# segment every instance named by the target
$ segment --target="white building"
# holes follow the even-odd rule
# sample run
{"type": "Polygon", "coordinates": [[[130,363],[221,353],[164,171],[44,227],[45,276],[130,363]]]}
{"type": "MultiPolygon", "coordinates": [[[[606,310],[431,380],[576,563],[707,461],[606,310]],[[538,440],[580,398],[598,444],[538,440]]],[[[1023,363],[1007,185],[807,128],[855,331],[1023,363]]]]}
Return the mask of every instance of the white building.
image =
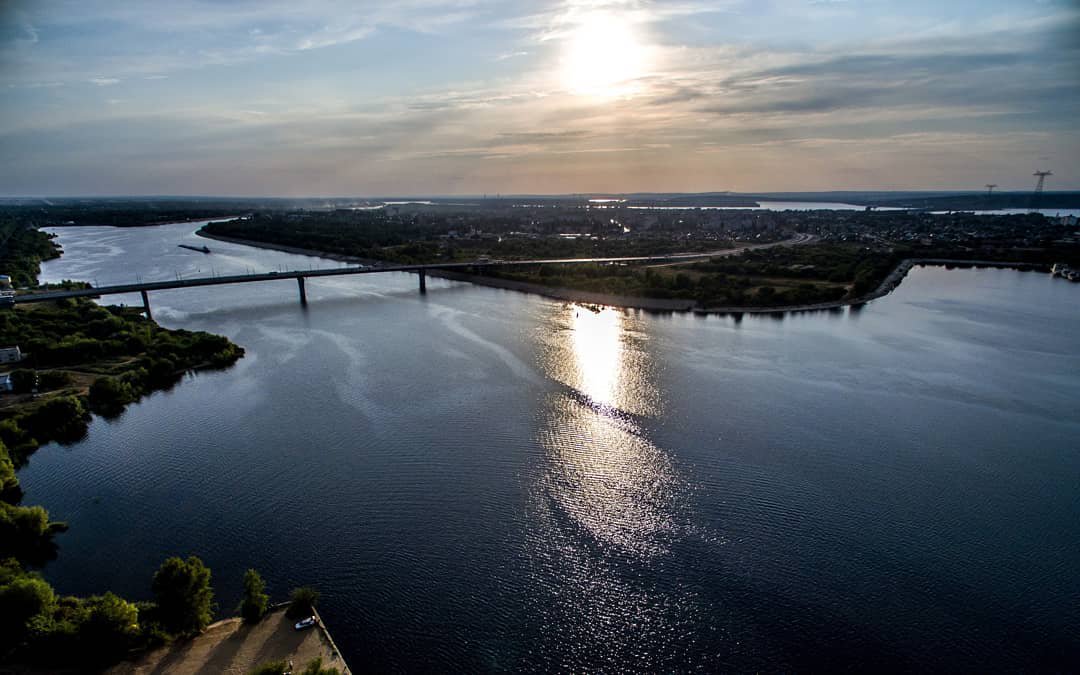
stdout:
{"type": "Polygon", "coordinates": [[[9,373],[0,374],[0,393],[5,393],[13,391],[13,384],[9,373]]]}
{"type": "Polygon", "coordinates": [[[19,346],[13,346],[15,347],[0,348],[0,363],[15,363],[23,359],[19,346]]]}

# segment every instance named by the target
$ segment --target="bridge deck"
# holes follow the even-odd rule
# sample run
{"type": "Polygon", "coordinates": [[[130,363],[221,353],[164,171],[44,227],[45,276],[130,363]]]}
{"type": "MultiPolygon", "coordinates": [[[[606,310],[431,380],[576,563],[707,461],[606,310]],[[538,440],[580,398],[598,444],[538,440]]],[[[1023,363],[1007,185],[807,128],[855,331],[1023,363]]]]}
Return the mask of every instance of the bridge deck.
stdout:
{"type": "Polygon", "coordinates": [[[416,273],[428,271],[550,264],[564,264],[667,261],[709,257],[718,253],[713,251],[711,254],[677,254],[665,256],[523,260],[504,261],[500,260],[434,264],[357,266],[314,270],[302,270],[194,278],[104,286],[95,288],[20,294],[15,297],[15,303],[29,303],[51,301],[68,298],[88,297],[207,286],[280,280],[395,272],[411,272],[416,273]]]}

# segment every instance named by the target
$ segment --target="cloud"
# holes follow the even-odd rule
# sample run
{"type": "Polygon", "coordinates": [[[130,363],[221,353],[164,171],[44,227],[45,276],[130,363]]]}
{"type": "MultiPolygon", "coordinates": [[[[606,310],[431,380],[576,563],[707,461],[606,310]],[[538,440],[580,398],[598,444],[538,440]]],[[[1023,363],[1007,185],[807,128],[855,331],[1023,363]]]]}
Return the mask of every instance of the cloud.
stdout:
{"type": "Polygon", "coordinates": [[[1080,24],[1057,4],[1037,10],[952,10],[969,21],[953,23],[882,8],[882,3],[829,3],[812,7],[806,0],[629,2],[579,1],[407,0],[391,3],[178,0],[174,3],[119,3],[55,5],[43,2],[25,17],[39,39],[0,72],[10,91],[0,108],[6,123],[0,141],[8,164],[26,172],[0,169],[0,183],[10,190],[39,183],[72,192],[93,192],[110,179],[119,191],[254,192],[355,194],[475,192],[828,187],[860,181],[927,187],[947,177],[996,172],[1028,156],[1054,155],[1058,182],[1080,181],[1080,123],[1070,111],[1080,108],[1080,48],[1068,30],[1080,24]],[[635,83],[634,94],[598,102],[568,94],[557,80],[561,41],[555,38],[575,13],[602,8],[628,13],[654,59],[635,83]],[[63,104],[68,92],[44,86],[67,81],[107,86],[123,80],[124,105],[110,105],[100,96],[75,110],[63,104]],[[865,18],[866,30],[845,32],[832,26],[865,18]],[[115,167],[108,175],[91,171],[104,157],[115,167]]]}

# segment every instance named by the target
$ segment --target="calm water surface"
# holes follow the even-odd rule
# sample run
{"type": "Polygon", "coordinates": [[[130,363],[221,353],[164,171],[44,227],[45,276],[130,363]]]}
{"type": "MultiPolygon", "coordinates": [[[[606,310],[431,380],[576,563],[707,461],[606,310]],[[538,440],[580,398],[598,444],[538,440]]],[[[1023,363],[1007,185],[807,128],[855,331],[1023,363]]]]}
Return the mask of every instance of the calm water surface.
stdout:
{"type": "MultiPolygon", "coordinates": [[[[296,584],[322,589],[324,617],[356,671],[552,671],[1066,670],[1080,659],[1080,287],[1033,272],[915,269],[895,293],[860,310],[743,319],[588,310],[524,294],[431,279],[424,297],[408,274],[308,281],[306,310],[292,281],[152,293],[154,314],[163,325],[223,333],[246,348],[248,355],[228,371],[191,375],[170,391],[153,394],[115,420],[94,419],[87,440],[69,447],[45,446],[20,474],[28,498],[72,525],[46,575],[62,593],[116,592],[145,599],[153,571],[166,555],[197,553],[212,567],[221,610],[236,606],[244,569],[258,568],[279,600],[296,584]]],[[[88,279],[100,284],[257,270],[336,266],[331,261],[199,240],[189,224],[138,229],[61,228],[65,257],[45,265],[45,280],[88,279]],[[177,243],[209,244],[211,256],[177,248],[177,243]]]]}

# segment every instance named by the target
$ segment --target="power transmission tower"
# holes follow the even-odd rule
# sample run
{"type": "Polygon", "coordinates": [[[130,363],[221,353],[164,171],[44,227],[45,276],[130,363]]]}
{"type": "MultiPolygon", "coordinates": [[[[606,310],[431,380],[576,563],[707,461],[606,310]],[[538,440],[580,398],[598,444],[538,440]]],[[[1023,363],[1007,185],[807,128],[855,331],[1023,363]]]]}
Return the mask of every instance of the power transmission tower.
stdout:
{"type": "Polygon", "coordinates": [[[1031,204],[1031,210],[1036,210],[1039,205],[1039,201],[1043,191],[1046,177],[1053,175],[1051,171],[1037,171],[1032,175],[1038,178],[1036,184],[1032,197],[1031,204]]]}
{"type": "Polygon", "coordinates": [[[984,186],[988,189],[987,196],[988,198],[992,197],[992,193],[995,188],[998,187],[997,184],[987,184],[984,186]]]}

